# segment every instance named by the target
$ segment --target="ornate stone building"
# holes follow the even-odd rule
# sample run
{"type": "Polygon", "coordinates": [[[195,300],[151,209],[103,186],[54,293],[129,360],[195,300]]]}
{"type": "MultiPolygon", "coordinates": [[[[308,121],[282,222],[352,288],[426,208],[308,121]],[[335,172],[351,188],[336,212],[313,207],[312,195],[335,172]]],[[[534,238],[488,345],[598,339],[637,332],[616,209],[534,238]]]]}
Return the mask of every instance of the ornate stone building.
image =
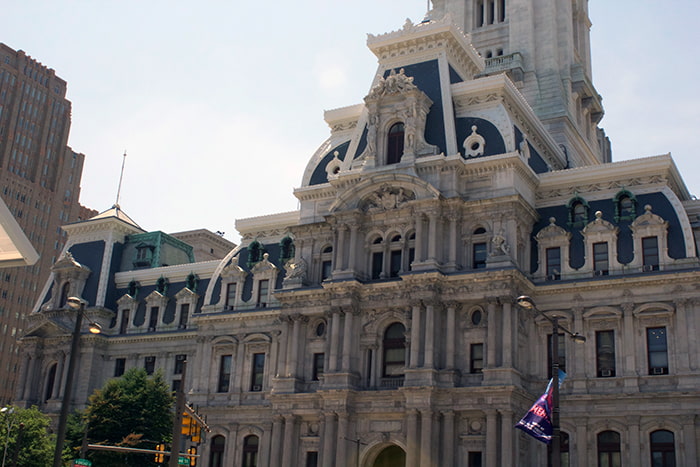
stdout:
{"type": "Polygon", "coordinates": [[[70,327],[65,297],[78,295],[90,302],[86,314],[106,327],[102,336],[84,335],[74,405],[82,406],[93,389],[132,366],[162,369],[175,388],[184,383],[190,401],[206,414],[212,431],[200,450],[204,466],[545,466],[547,448],[513,427],[543,390],[548,378],[551,325],[515,307],[514,297],[529,295],[541,310],[588,338],[582,347],[560,336],[559,361],[569,375],[562,387],[562,459],[567,466],[612,465],[698,465],[700,354],[697,290],[700,270],[694,231],[699,228],[700,203],[690,195],[669,155],[611,163],[607,139],[597,125],[602,114],[600,98],[590,83],[586,1],[435,0],[431,18],[367,40],[380,66],[363,104],[325,112],[331,135],[311,158],[296,191],[300,210],[236,221],[243,241],[221,260],[194,262],[188,244],[159,232],[146,234],[117,208],[67,227],[66,254],[56,264],[23,341],[22,387],[17,402],[58,410],[70,327]],[[185,382],[181,381],[183,359],[188,362],[185,382]]]}

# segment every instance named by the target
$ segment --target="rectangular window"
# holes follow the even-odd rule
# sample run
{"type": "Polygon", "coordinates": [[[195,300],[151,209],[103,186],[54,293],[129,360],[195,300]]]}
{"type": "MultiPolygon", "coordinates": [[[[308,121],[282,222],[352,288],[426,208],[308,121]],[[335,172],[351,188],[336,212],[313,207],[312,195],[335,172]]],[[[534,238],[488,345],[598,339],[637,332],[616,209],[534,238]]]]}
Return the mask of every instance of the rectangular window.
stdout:
{"type": "Polygon", "coordinates": [[[229,390],[231,375],[232,355],[223,355],[220,357],[219,374],[219,378],[217,390],[219,392],[228,392],[229,390]]]}
{"type": "Polygon", "coordinates": [[[122,310],[121,320],[120,324],[119,333],[122,334],[126,334],[130,317],[130,310],[128,309],[124,309],[126,310],[122,310]]]}
{"type": "Polygon", "coordinates": [[[321,280],[325,280],[331,277],[332,269],[332,261],[330,260],[326,260],[322,262],[321,269],[321,280]]]}
{"type": "Polygon", "coordinates": [[[390,277],[398,277],[402,267],[402,253],[400,250],[390,251],[390,277]]]}
{"type": "Polygon", "coordinates": [[[372,255],[372,263],[371,278],[375,280],[380,279],[383,268],[383,252],[373,252],[372,255]]]}
{"type": "Polygon", "coordinates": [[[155,370],[155,366],[156,358],[155,356],[147,356],[149,357],[145,357],[144,364],[144,368],[146,372],[149,376],[153,374],[155,370]]]}
{"type": "Polygon", "coordinates": [[[561,251],[560,247],[546,248],[546,275],[549,280],[560,280],[561,276],[561,251]]]}
{"type": "Polygon", "coordinates": [[[642,238],[642,245],[643,267],[644,271],[653,271],[659,269],[659,259],[658,238],[655,236],[651,237],[646,237],[642,238]]]}
{"type": "Polygon", "coordinates": [[[487,250],[487,243],[475,243],[472,248],[473,258],[473,269],[481,269],[486,268],[487,250]]]}
{"type": "Polygon", "coordinates": [[[181,329],[185,329],[187,326],[189,311],[189,304],[186,303],[181,305],[180,312],[180,318],[178,328],[181,329]]]}
{"type": "Polygon", "coordinates": [[[172,389],[171,389],[173,393],[178,392],[181,386],[181,380],[173,380],[172,383],[172,389]]]}
{"type": "Polygon", "coordinates": [[[324,369],[325,353],[313,353],[313,368],[312,381],[318,381],[320,376],[324,374],[324,369]]]}
{"type": "Polygon", "coordinates": [[[115,361],[114,377],[119,377],[123,375],[125,371],[126,358],[117,358],[115,361]]]}
{"type": "Polygon", "coordinates": [[[478,451],[470,451],[468,454],[468,467],[482,467],[482,452],[478,451]]]}
{"type": "MultiPolygon", "coordinates": [[[[565,334],[559,334],[558,345],[559,363],[559,370],[566,372],[566,364],[565,341],[565,334]]],[[[547,360],[548,366],[547,370],[548,374],[548,378],[552,378],[552,361],[551,357],[552,353],[552,334],[549,334],[547,341],[548,342],[547,349],[547,360]]]]}
{"type": "Polygon", "coordinates": [[[262,307],[266,307],[268,298],[269,288],[269,280],[265,279],[266,280],[260,280],[258,289],[257,306],[262,307]]]}
{"type": "Polygon", "coordinates": [[[596,331],[596,352],[597,374],[598,377],[615,377],[615,355],[614,330],[596,331]]]}
{"type": "Polygon", "coordinates": [[[179,354],[175,356],[175,363],[174,367],[173,374],[181,374],[183,373],[184,363],[186,361],[186,357],[188,357],[184,354],[179,354]]]}
{"type": "Polygon", "coordinates": [[[314,451],[309,451],[308,453],[307,451],[306,462],[306,467],[318,467],[318,452],[314,451]]]}
{"type": "Polygon", "coordinates": [[[607,242],[599,242],[593,244],[593,266],[595,275],[607,275],[609,270],[608,257],[608,246],[607,242]]]}
{"type": "Polygon", "coordinates": [[[257,353],[253,355],[253,360],[251,382],[251,391],[257,392],[262,391],[264,371],[265,357],[265,353],[257,353]]]}
{"type": "Polygon", "coordinates": [[[228,309],[232,309],[235,305],[236,295],[236,291],[237,283],[228,283],[227,286],[226,300],[225,304],[228,309]]]}
{"type": "Polygon", "coordinates": [[[649,371],[649,375],[660,375],[669,373],[667,346],[667,333],[665,327],[657,327],[653,328],[647,328],[648,359],[649,371]]]}
{"type": "Polygon", "coordinates": [[[470,373],[481,373],[483,369],[484,360],[483,351],[483,343],[478,343],[476,344],[471,344],[470,349],[470,373]]]}
{"type": "Polygon", "coordinates": [[[151,310],[149,318],[148,331],[153,333],[156,329],[158,322],[159,307],[151,307],[151,310]]]}

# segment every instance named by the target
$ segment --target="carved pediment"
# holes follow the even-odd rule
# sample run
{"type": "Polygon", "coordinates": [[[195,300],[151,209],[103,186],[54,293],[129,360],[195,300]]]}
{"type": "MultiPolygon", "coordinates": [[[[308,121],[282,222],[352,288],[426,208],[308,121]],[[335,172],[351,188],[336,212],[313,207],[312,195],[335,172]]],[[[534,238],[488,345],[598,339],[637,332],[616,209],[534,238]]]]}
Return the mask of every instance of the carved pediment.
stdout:
{"type": "Polygon", "coordinates": [[[588,224],[586,226],[583,230],[583,234],[599,233],[603,233],[616,232],[618,229],[611,223],[602,219],[602,213],[598,210],[595,214],[596,219],[588,224]]]}
{"type": "Polygon", "coordinates": [[[655,226],[666,227],[667,223],[664,219],[657,215],[652,213],[652,209],[651,205],[644,205],[645,213],[636,218],[631,225],[632,230],[638,227],[646,227],[655,226]]]}
{"type": "Polygon", "coordinates": [[[399,187],[394,187],[387,185],[383,185],[376,191],[363,198],[359,204],[360,209],[366,212],[383,211],[399,208],[403,206],[406,202],[417,199],[413,191],[399,187]]]}
{"type": "Polygon", "coordinates": [[[195,300],[200,296],[188,288],[187,287],[183,287],[175,296],[175,298],[179,301],[189,301],[194,299],[195,300]]]}
{"type": "Polygon", "coordinates": [[[555,240],[564,238],[568,240],[570,238],[571,234],[561,227],[556,225],[555,224],[556,220],[554,217],[550,217],[549,221],[550,223],[547,227],[543,228],[536,236],[537,242],[542,242],[548,240],[555,240]]]}
{"type": "Polygon", "coordinates": [[[257,263],[252,267],[251,272],[256,275],[266,271],[273,271],[278,269],[274,264],[269,261],[269,254],[265,253],[263,256],[263,260],[257,263]]]}
{"type": "Polygon", "coordinates": [[[378,82],[370,91],[366,99],[377,99],[384,96],[398,94],[417,89],[417,87],[413,82],[414,78],[406,75],[402,67],[397,74],[394,69],[391,70],[389,75],[385,78],[381,77],[378,82]]]}

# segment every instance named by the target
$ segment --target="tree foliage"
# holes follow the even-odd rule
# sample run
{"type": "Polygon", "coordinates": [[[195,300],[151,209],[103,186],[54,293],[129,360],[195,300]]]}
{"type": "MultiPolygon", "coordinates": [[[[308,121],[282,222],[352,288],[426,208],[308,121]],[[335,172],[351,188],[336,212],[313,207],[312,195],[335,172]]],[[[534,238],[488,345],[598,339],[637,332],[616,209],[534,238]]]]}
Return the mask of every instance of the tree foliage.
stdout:
{"type": "Polygon", "coordinates": [[[24,409],[17,407],[10,407],[0,415],[0,458],[5,457],[5,465],[11,465],[18,447],[17,466],[22,467],[44,467],[52,463],[55,442],[48,433],[48,427],[50,423],[50,419],[35,407],[24,409]],[[18,446],[20,436],[21,440],[18,446]]]}
{"type": "MultiPolygon", "coordinates": [[[[155,445],[164,442],[169,442],[172,436],[172,428],[174,404],[174,398],[160,371],[149,377],[143,368],[135,368],[126,372],[122,377],[110,380],[89,398],[89,405],[85,412],[85,420],[88,424],[88,438],[91,443],[153,449],[155,445]]],[[[123,455],[94,450],[89,456],[101,465],[152,465],[153,455],[123,455]]]]}

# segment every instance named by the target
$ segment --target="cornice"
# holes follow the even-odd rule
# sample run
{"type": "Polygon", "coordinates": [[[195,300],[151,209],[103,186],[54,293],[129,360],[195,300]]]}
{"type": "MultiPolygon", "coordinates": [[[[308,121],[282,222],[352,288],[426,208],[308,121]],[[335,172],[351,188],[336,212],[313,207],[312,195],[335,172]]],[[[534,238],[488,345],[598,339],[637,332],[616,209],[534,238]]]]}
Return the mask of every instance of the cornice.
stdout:
{"type": "Polygon", "coordinates": [[[167,277],[171,283],[184,282],[190,273],[195,273],[201,278],[207,278],[211,277],[221,261],[219,259],[210,261],[177,265],[146,269],[133,270],[116,273],[114,277],[115,285],[119,288],[126,288],[131,280],[135,280],[143,286],[150,285],[154,285],[160,277],[167,277]]]}

